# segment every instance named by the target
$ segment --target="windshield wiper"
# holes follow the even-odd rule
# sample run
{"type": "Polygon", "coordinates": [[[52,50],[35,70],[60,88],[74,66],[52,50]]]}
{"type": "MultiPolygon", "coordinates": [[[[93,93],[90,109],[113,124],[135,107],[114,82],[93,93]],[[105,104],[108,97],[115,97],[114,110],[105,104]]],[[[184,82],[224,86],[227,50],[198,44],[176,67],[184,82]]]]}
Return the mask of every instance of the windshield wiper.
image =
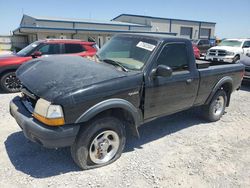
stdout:
{"type": "Polygon", "coordinates": [[[120,63],[114,60],[110,59],[101,59],[103,60],[100,60],[104,62],[112,65],[121,67],[123,71],[128,72],[128,69],[126,68],[120,63]]]}

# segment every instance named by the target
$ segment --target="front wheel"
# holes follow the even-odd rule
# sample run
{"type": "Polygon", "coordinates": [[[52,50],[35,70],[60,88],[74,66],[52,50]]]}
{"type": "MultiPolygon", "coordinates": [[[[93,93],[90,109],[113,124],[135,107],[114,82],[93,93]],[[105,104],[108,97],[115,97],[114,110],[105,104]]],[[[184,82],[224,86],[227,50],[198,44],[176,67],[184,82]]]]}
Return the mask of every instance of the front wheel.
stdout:
{"type": "Polygon", "coordinates": [[[233,59],[232,63],[235,63],[240,60],[240,56],[238,55],[236,55],[233,59]]]}
{"type": "Polygon", "coordinates": [[[72,157],[77,165],[81,168],[85,170],[99,167],[107,165],[113,162],[118,159],[121,155],[124,148],[126,139],[125,130],[124,124],[119,119],[112,117],[102,117],[94,120],[84,127],[79,134],[77,139],[75,143],[71,147],[71,153],[72,157]]]}
{"type": "Polygon", "coordinates": [[[204,114],[205,118],[212,122],[217,121],[221,118],[225,111],[226,103],[227,105],[227,96],[225,91],[223,90],[218,90],[215,94],[212,99],[208,105],[204,106],[204,114]]]}
{"type": "Polygon", "coordinates": [[[21,83],[20,81],[16,76],[15,72],[8,72],[4,74],[1,78],[0,83],[1,85],[1,89],[5,92],[10,93],[19,92],[21,88],[21,83]]]}

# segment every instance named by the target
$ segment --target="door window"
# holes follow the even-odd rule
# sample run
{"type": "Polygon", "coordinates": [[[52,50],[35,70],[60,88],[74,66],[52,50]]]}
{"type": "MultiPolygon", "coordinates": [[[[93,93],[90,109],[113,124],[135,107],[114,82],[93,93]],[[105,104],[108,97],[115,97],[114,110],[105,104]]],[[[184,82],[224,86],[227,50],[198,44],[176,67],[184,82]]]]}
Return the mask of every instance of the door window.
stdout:
{"type": "Polygon", "coordinates": [[[185,44],[169,44],[165,46],[161,52],[161,53],[157,61],[157,64],[160,65],[165,65],[170,67],[174,70],[172,71],[181,71],[188,70],[188,62],[187,49],[185,44]]]}
{"type": "Polygon", "coordinates": [[[243,48],[250,47],[250,41],[245,41],[247,42],[244,42],[243,48]]]}
{"type": "Polygon", "coordinates": [[[65,44],[65,51],[66,55],[68,53],[79,53],[85,51],[86,51],[83,47],[82,45],[78,44],[65,44]]]}
{"type": "Polygon", "coordinates": [[[42,46],[38,51],[40,51],[43,55],[52,54],[60,54],[60,48],[59,44],[46,44],[42,46]]]}

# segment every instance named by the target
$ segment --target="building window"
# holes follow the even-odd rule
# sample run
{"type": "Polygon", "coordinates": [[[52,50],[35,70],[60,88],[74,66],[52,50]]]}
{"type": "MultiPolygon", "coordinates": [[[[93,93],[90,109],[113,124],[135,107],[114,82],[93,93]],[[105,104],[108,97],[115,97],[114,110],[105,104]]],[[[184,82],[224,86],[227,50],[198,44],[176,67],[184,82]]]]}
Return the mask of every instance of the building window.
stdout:
{"type": "Polygon", "coordinates": [[[180,35],[186,38],[192,39],[193,28],[191,27],[181,27],[180,31],[180,35]]]}

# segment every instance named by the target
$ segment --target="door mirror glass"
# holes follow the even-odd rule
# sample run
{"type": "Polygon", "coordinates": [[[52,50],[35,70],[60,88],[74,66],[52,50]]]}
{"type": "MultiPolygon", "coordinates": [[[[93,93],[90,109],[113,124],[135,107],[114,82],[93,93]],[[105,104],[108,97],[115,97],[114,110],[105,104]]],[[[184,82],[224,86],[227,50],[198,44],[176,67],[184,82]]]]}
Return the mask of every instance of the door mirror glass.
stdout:
{"type": "Polygon", "coordinates": [[[36,58],[42,56],[42,53],[40,51],[36,51],[31,54],[32,58],[36,58]]]}
{"type": "Polygon", "coordinates": [[[171,68],[167,66],[163,65],[158,65],[157,68],[152,71],[152,76],[155,77],[159,76],[162,77],[170,77],[172,76],[172,72],[173,72],[171,68]]]}

